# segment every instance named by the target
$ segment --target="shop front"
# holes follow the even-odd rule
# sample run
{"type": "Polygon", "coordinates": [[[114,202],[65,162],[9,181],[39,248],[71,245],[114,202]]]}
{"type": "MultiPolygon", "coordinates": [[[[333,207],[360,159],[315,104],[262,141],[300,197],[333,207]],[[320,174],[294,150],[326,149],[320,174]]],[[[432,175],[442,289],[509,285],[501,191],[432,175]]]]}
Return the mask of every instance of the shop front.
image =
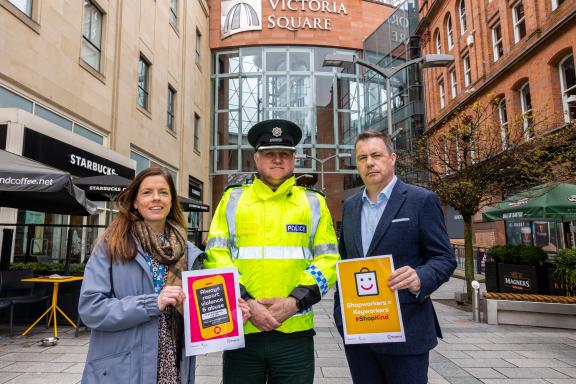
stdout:
{"type": "MultiPolygon", "coordinates": [[[[117,175],[132,179],[134,175],[134,162],[108,148],[61,128],[27,112],[15,110],[3,110],[0,116],[0,132],[5,132],[3,145],[6,150],[43,164],[69,173],[74,177],[84,177],[102,175],[117,175]]],[[[0,211],[1,242],[4,250],[9,251],[10,263],[29,262],[62,264],[66,260],[76,263],[82,263],[89,254],[94,242],[105,226],[107,206],[99,201],[97,214],[90,216],[78,216],[2,207],[0,211]]]]}
{"type": "Polygon", "coordinates": [[[484,220],[504,220],[505,226],[507,243],[513,245],[523,244],[539,247],[551,254],[556,253],[559,249],[576,247],[576,185],[563,183],[552,183],[535,187],[506,199],[502,202],[487,210],[483,215],[484,220]]]}

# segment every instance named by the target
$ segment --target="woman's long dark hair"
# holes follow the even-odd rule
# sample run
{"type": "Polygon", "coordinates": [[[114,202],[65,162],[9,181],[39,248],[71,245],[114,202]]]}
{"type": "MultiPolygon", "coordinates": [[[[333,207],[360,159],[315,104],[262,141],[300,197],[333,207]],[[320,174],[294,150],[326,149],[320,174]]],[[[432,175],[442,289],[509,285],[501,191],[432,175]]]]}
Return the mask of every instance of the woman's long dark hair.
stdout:
{"type": "Polygon", "coordinates": [[[150,167],[140,172],[135,178],[116,198],[116,205],[119,212],[104,233],[104,237],[107,241],[108,255],[114,262],[117,258],[123,262],[131,260],[135,258],[137,251],[136,243],[131,233],[133,224],[136,221],[143,220],[140,214],[134,207],[139,188],[144,179],[151,176],[163,176],[169,186],[171,198],[171,208],[168,214],[167,219],[171,220],[181,227],[187,229],[187,224],[183,212],[179,203],[178,197],[172,177],[165,169],[158,167],[150,167]]]}

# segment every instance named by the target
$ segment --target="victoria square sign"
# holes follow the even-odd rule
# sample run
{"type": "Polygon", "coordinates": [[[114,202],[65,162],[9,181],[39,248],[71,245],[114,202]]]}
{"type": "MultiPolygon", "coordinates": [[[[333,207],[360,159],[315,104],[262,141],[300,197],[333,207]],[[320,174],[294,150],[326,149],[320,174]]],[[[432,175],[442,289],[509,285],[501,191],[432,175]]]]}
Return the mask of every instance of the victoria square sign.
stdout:
{"type": "Polygon", "coordinates": [[[343,2],[328,0],[223,0],[221,4],[221,34],[223,39],[237,33],[258,30],[262,30],[264,20],[268,29],[283,29],[295,32],[299,30],[322,30],[327,31],[331,30],[332,15],[349,15],[343,2]],[[263,20],[262,9],[262,1],[268,1],[272,10],[272,14],[267,15],[263,20]]]}

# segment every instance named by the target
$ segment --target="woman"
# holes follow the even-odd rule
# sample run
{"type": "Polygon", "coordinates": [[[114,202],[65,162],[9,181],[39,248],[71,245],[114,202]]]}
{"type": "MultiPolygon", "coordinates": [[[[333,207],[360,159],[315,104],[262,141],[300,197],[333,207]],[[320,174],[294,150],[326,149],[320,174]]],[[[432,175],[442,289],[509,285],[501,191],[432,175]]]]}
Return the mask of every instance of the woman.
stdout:
{"type": "Polygon", "coordinates": [[[144,170],[118,195],[117,202],[119,213],[97,243],[86,266],[80,297],[79,310],[83,322],[92,330],[89,348],[82,383],[194,383],[194,357],[187,358],[183,352],[183,316],[182,303],[185,298],[181,285],[181,272],[191,268],[201,251],[186,240],[186,224],[171,176],[164,169],[154,167],[144,170]]]}

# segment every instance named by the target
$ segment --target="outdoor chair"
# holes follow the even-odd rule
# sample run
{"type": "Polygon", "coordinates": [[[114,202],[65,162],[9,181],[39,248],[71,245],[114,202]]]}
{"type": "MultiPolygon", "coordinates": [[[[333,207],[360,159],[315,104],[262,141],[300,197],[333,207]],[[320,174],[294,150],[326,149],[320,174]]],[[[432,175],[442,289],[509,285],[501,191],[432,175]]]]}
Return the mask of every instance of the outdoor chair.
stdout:
{"type": "MultiPolygon", "coordinates": [[[[14,309],[16,305],[32,305],[44,302],[44,309],[48,309],[50,296],[48,295],[46,290],[42,291],[37,290],[34,283],[20,281],[21,279],[34,277],[32,270],[16,270],[14,271],[0,271],[0,279],[1,301],[10,303],[2,308],[9,306],[10,310],[10,336],[13,336],[14,309]]],[[[0,309],[3,306],[0,303],[0,309]]]]}

